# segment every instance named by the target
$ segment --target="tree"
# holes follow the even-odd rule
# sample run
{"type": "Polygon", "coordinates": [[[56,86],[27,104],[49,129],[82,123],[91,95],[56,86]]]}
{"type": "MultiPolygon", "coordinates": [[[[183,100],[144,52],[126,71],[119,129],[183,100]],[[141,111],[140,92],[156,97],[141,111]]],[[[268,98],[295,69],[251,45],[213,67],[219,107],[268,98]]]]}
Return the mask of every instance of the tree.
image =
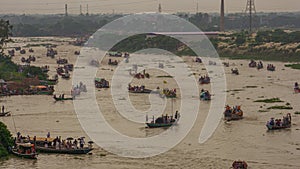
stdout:
{"type": "Polygon", "coordinates": [[[9,21],[6,21],[2,19],[0,21],[0,53],[3,53],[3,45],[5,45],[5,43],[9,41],[9,36],[13,35],[12,34],[12,25],[10,25],[9,21]]]}

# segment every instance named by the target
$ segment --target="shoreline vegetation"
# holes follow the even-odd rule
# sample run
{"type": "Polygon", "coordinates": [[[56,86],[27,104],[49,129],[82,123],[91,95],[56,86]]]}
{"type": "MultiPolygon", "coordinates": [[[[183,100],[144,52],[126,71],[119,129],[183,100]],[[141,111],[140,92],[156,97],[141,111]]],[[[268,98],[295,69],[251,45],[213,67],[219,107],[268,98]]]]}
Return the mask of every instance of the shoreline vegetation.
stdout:
{"type": "Polygon", "coordinates": [[[9,147],[13,145],[13,140],[12,136],[10,132],[7,128],[7,127],[4,123],[0,122],[0,134],[1,132],[0,137],[0,159],[7,158],[9,154],[9,150],[8,152],[9,147]]]}

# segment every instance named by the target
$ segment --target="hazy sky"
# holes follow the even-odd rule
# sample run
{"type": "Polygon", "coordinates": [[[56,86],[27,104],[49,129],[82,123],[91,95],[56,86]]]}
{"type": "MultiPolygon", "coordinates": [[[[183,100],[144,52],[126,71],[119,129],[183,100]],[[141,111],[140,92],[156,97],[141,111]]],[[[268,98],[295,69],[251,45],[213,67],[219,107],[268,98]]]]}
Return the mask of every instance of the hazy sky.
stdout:
{"type": "MultiPolygon", "coordinates": [[[[80,10],[80,4],[82,5],[82,9],[83,13],[86,13],[86,5],[89,4],[89,13],[112,13],[113,11],[116,13],[125,13],[148,12],[156,12],[158,8],[158,4],[161,3],[163,12],[171,13],[180,12],[189,12],[193,13],[196,12],[198,2],[198,6],[199,12],[219,12],[220,4],[220,0],[0,0],[0,13],[3,14],[11,13],[26,14],[49,14],[64,13],[64,4],[67,3],[68,5],[68,13],[78,14],[80,10]]],[[[272,11],[276,12],[281,11],[300,11],[300,0],[255,0],[256,12],[268,12],[272,11]]],[[[247,0],[225,0],[225,8],[226,12],[241,12],[245,9],[247,0]]]]}

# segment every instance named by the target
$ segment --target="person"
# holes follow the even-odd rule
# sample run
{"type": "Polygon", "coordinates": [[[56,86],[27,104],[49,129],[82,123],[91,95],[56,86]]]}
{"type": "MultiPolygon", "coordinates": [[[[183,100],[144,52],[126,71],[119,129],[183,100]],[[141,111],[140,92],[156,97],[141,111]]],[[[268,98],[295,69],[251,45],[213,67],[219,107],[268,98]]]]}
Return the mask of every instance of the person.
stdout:
{"type": "Polygon", "coordinates": [[[82,137],[80,140],[80,148],[83,148],[84,146],[84,139],[82,137]]]}
{"type": "Polygon", "coordinates": [[[78,143],[76,139],[75,139],[73,143],[76,150],[77,148],[78,144],[77,146],[78,143]]]}
{"type": "Polygon", "coordinates": [[[50,132],[47,133],[47,138],[50,138],[50,132]]]}
{"type": "Polygon", "coordinates": [[[64,99],[64,94],[62,94],[62,99],[64,99]]]}
{"type": "Polygon", "coordinates": [[[2,113],[4,113],[5,108],[3,104],[2,107],[2,113]]]}
{"type": "Polygon", "coordinates": [[[269,124],[273,126],[274,126],[275,122],[274,123],[274,118],[271,118],[269,124]]]}
{"type": "Polygon", "coordinates": [[[297,82],[295,82],[294,89],[299,89],[299,86],[297,82]]]}

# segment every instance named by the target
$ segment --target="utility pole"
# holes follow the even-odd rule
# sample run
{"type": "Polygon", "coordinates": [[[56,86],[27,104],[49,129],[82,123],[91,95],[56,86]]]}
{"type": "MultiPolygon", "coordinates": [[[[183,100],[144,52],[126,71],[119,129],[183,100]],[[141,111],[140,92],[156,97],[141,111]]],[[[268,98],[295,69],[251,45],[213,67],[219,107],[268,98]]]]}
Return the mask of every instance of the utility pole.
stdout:
{"type": "Polygon", "coordinates": [[[253,13],[256,13],[255,7],[254,0],[247,0],[246,8],[245,12],[246,14],[249,13],[249,31],[252,32],[253,24],[252,26],[253,22],[253,13]]]}

